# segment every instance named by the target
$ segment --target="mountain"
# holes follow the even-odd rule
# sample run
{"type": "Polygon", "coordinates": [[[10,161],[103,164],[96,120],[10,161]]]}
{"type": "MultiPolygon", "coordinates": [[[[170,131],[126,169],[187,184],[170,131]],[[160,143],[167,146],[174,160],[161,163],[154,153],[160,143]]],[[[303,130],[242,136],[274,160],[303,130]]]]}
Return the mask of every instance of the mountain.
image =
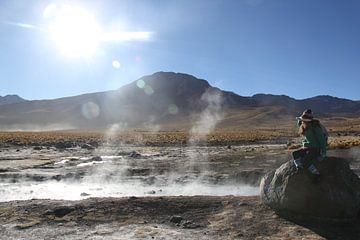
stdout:
{"type": "Polygon", "coordinates": [[[245,97],[213,87],[206,81],[187,74],[168,72],[158,72],[151,75],[145,76],[116,90],[104,92],[93,93],[51,100],[24,101],[0,106],[0,129],[5,130],[37,129],[41,130],[54,129],[103,129],[114,125],[118,128],[134,127],[139,128],[190,128],[200,118],[210,125],[215,118],[221,128],[234,127],[243,128],[267,126],[277,124],[283,124],[291,121],[306,108],[312,108],[318,115],[331,116],[360,116],[360,102],[328,96],[322,96],[301,100],[297,100],[284,95],[279,96],[275,95],[258,94],[251,97],[245,97]]]}
{"type": "Polygon", "coordinates": [[[17,95],[7,95],[3,97],[1,95],[0,98],[0,105],[10,104],[15,103],[25,102],[26,100],[22,98],[17,95]]]}
{"type": "Polygon", "coordinates": [[[324,115],[338,114],[342,116],[347,115],[355,115],[360,113],[360,102],[326,95],[318,96],[301,100],[297,100],[293,98],[283,95],[257,94],[251,97],[258,102],[256,104],[263,106],[282,106],[287,108],[288,110],[297,111],[297,112],[302,111],[307,108],[311,108],[315,112],[319,114],[324,115]]]}

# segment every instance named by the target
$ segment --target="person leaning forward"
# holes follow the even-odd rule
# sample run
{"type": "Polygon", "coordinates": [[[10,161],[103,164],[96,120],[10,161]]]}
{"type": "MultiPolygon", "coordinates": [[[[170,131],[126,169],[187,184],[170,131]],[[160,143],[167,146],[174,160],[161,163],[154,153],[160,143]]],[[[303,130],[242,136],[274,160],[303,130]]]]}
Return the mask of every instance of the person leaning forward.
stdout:
{"type": "Polygon", "coordinates": [[[297,171],[304,169],[308,169],[312,176],[315,181],[319,180],[320,174],[319,170],[316,166],[318,162],[326,158],[326,137],[323,128],[322,128],[319,120],[314,119],[313,114],[311,109],[308,109],[303,112],[301,116],[296,118],[298,121],[299,130],[299,134],[304,137],[302,141],[302,148],[292,153],[295,166],[296,166],[297,171]]]}

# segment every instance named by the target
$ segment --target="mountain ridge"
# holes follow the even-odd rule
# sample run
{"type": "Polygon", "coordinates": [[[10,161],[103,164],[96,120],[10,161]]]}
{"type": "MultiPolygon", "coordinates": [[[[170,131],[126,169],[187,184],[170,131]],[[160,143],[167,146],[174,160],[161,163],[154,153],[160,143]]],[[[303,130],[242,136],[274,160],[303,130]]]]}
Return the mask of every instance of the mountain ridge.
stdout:
{"type": "Polygon", "coordinates": [[[292,120],[294,115],[298,115],[306,108],[312,108],[318,116],[347,116],[356,117],[360,116],[360,101],[356,101],[334,97],[327,95],[322,95],[300,100],[284,95],[262,94],[256,94],[250,97],[245,97],[229,91],[224,91],[210,85],[208,81],[200,79],[188,74],[169,72],[159,72],[144,76],[135,81],[115,90],[83,94],[74,96],[47,100],[36,100],[0,105],[0,129],[22,129],[22,126],[62,126],[73,129],[94,128],[106,128],[111,125],[120,123],[125,127],[140,127],[158,125],[171,125],[176,127],[177,123],[192,126],[195,116],[206,110],[211,113],[211,111],[220,111],[235,122],[239,123],[240,115],[245,127],[251,121],[261,124],[272,124],[273,119],[280,119],[284,121],[288,118],[292,120]],[[246,113],[253,117],[246,117],[246,113]],[[259,113],[254,115],[254,111],[259,113]]]}
{"type": "Polygon", "coordinates": [[[0,105],[10,104],[23,102],[28,101],[24,99],[17,95],[13,94],[8,94],[10,95],[0,96],[0,105]]]}

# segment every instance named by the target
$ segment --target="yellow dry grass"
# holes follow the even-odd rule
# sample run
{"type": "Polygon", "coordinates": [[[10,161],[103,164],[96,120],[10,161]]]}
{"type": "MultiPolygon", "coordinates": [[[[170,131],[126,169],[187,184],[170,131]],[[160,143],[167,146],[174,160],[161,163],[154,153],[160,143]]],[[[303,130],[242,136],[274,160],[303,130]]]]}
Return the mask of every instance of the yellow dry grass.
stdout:
{"type": "MultiPolygon", "coordinates": [[[[326,147],[329,149],[348,149],[352,147],[359,146],[360,146],[360,137],[358,136],[343,136],[341,137],[330,137],[328,146],[326,147]]],[[[290,150],[301,148],[301,144],[292,144],[287,148],[290,150]]]]}
{"type": "Polygon", "coordinates": [[[89,141],[99,141],[103,138],[103,134],[99,132],[80,132],[55,131],[51,132],[0,132],[0,143],[8,143],[20,145],[36,145],[51,144],[64,141],[83,142],[84,140],[89,141]]]}
{"type": "Polygon", "coordinates": [[[330,139],[328,148],[331,149],[347,149],[356,146],[360,146],[360,137],[350,136],[346,136],[342,137],[338,137],[330,139]]]}
{"type": "Polygon", "coordinates": [[[60,142],[73,142],[77,143],[88,142],[119,142],[130,144],[161,145],[165,144],[169,145],[174,144],[178,144],[182,145],[194,141],[197,143],[206,143],[212,145],[219,145],[252,142],[264,140],[272,140],[281,137],[283,133],[270,130],[235,131],[220,131],[209,134],[201,134],[191,135],[187,132],[151,132],[139,131],[133,130],[109,135],[104,132],[98,131],[64,131],[42,132],[0,132],[0,143],[5,143],[19,145],[48,145],[60,142]]]}

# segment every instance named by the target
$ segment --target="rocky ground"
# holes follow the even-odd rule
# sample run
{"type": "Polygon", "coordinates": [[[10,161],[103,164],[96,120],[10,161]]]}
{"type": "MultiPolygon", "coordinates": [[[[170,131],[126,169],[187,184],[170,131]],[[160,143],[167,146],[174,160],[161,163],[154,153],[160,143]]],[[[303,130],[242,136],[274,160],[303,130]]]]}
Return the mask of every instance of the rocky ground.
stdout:
{"type": "MultiPolygon", "coordinates": [[[[279,215],[261,203],[258,196],[258,185],[261,178],[268,171],[279,166],[290,158],[287,141],[259,142],[243,145],[215,145],[210,147],[187,144],[186,146],[172,145],[161,146],[157,144],[149,146],[134,144],[99,144],[95,141],[81,141],[71,140],[72,144],[58,140],[52,143],[46,144],[33,143],[21,144],[3,143],[0,152],[0,239],[360,239],[359,222],[325,222],[279,215]]],[[[329,154],[344,157],[350,161],[352,169],[359,175],[360,167],[359,148],[331,150],[329,154]]]]}
{"type": "Polygon", "coordinates": [[[281,217],[262,204],[257,197],[224,196],[220,197],[212,196],[195,196],[191,197],[180,196],[176,197],[160,197],[94,198],[78,201],[33,200],[6,202],[0,204],[0,218],[1,224],[0,231],[2,239],[139,239],[360,239],[360,222],[349,223],[345,222],[327,222],[313,220],[295,219],[281,217]]]}
{"type": "Polygon", "coordinates": [[[227,196],[221,197],[197,196],[188,197],[100,198],[71,202],[67,201],[37,200],[8,202],[0,204],[1,235],[3,239],[39,239],[40,235],[44,239],[325,239],[359,239],[359,223],[319,223],[308,221],[293,221],[282,218],[260,203],[258,197],[241,197],[227,196]]]}

